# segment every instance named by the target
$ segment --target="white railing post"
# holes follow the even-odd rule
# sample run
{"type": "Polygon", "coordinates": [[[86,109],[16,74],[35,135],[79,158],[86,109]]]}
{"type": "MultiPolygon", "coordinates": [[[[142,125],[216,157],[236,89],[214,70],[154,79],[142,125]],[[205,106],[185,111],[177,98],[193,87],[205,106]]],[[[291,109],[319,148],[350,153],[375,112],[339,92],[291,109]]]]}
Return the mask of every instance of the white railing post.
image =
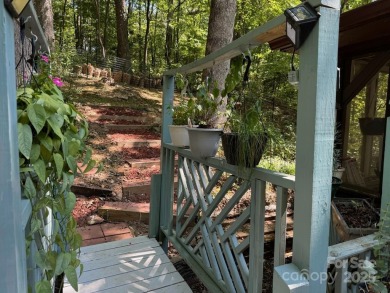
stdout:
{"type": "Polygon", "coordinates": [[[160,222],[161,200],[161,187],[162,177],[161,173],[159,174],[152,175],[151,182],[150,206],[149,221],[149,229],[148,234],[149,238],[157,238],[157,241],[159,236],[160,222]]]}
{"type": "Polygon", "coordinates": [[[274,267],[279,266],[285,264],[286,239],[287,217],[287,203],[288,193],[287,189],[282,187],[278,186],[276,192],[277,190],[276,220],[275,218],[275,234],[274,257],[274,267]]]}
{"type": "Polygon", "coordinates": [[[162,115],[162,120],[161,131],[162,135],[161,139],[163,143],[170,143],[171,139],[169,133],[168,125],[172,124],[172,109],[174,97],[174,91],[175,85],[174,80],[174,76],[170,75],[164,75],[163,80],[163,92],[162,115]]]}
{"type": "Polygon", "coordinates": [[[20,187],[18,147],[16,93],[15,64],[14,29],[14,21],[6,10],[2,3],[0,6],[0,138],[0,232],[3,237],[0,243],[0,258],[2,262],[0,269],[0,287],[2,292],[27,292],[27,275],[25,245],[23,229],[20,222],[21,202],[21,192],[20,187]]]}
{"type": "MultiPolygon", "coordinates": [[[[161,140],[161,157],[160,168],[162,176],[161,181],[161,200],[160,205],[161,209],[160,214],[160,225],[170,233],[172,232],[173,206],[174,162],[174,158],[175,152],[164,147],[164,143],[170,143],[171,139],[169,133],[168,125],[172,124],[172,110],[174,95],[174,90],[175,84],[173,75],[164,75],[163,80],[163,93],[162,116],[162,120],[161,131],[162,135],[161,140]]],[[[164,234],[165,233],[160,233],[160,241],[162,241],[163,248],[167,253],[168,241],[164,234]]]]}
{"type": "MultiPolygon", "coordinates": [[[[309,285],[309,291],[304,283],[301,288],[295,287],[293,292],[326,292],[327,281],[318,277],[327,272],[328,243],[331,199],[331,177],[336,92],[337,68],[340,4],[340,0],[308,0],[314,6],[320,5],[317,9],[321,15],[318,22],[304,44],[300,49],[300,76],[298,101],[296,174],[296,183],[294,209],[294,224],[293,263],[300,271],[305,272],[309,285]]],[[[289,275],[281,273],[279,266],[279,272],[285,278],[284,282],[287,284],[289,275]]],[[[292,292],[292,289],[285,286],[283,292],[292,292]]]]}
{"type": "Polygon", "coordinates": [[[264,255],[264,240],[265,218],[265,204],[266,182],[261,180],[252,180],[251,193],[252,193],[250,211],[251,224],[250,229],[250,248],[249,269],[249,288],[248,292],[252,293],[261,292],[262,290],[263,271],[264,255]]]}

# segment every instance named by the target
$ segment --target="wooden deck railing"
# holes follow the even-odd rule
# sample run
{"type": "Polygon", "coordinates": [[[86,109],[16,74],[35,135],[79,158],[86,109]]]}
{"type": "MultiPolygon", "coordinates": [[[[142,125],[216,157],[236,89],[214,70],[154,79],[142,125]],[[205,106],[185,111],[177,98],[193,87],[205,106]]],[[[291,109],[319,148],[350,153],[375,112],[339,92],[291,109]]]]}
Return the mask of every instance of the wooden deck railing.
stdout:
{"type": "Polygon", "coordinates": [[[375,239],[375,234],[365,236],[330,246],[328,250],[328,268],[332,270],[329,271],[328,288],[328,292],[343,293],[352,292],[350,293],[367,292],[359,289],[359,285],[364,285],[365,281],[369,279],[371,276],[361,270],[364,266],[364,260],[371,261],[373,247],[378,244],[378,240],[375,239]]]}
{"type": "Polygon", "coordinates": [[[332,151],[333,147],[337,72],[338,27],[340,1],[336,0],[307,0],[322,15],[300,51],[297,128],[296,161],[296,180],[291,177],[256,168],[248,175],[217,159],[200,160],[192,156],[191,152],[171,147],[168,126],[172,121],[171,108],[173,104],[176,74],[187,74],[201,71],[244,53],[261,44],[277,40],[285,35],[285,15],[280,16],[251,31],[224,47],[199,60],[181,67],[164,72],[162,113],[162,173],[153,177],[153,193],[151,215],[150,236],[158,236],[167,249],[168,238],[212,292],[259,292],[262,284],[264,239],[264,222],[266,182],[270,182],[277,186],[278,196],[275,253],[273,292],[325,292],[327,283],[315,278],[306,278],[301,271],[306,270],[311,274],[326,274],[330,204],[332,151]],[[293,259],[291,264],[284,264],[286,204],[287,188],[293,188],[300,195],[295,198],[294,235],[293,259]],[[222,222],[248,191],[250,204],[230,226],[225,227],[222,222]],[[179,157],[178,219],[173,223],[173,192],[174,158],[177,153],[179,157]],[[240,232],[249,223],[249,235],[242,238],[240,232]],[[223,199],[225,208],[217,207],[223,199]],[[215,209],[219,213],[214,217],[215,209]]]}
{"type": "Polygon", "coordinates": [[[168,144],[163,144],[162,175],[153,177],[153,186],[160,186],[160,188],[153,187],[152,202],[152,218],[157,210],[161,210],[159,222],[155,219],[151,224],[151,230],[157,235],[158,227],[161,227],[160,239],[166,246],[167,240],[171,241],[182,256],[212,292],[260,292],[262,287],[264,248],[265,210],[266,182],[277,186],[277,199],[275,231],[275,266],[284,264],[286,245],[286,215],[288,189],[294,189],[295,177],[259,168],[241,170],[234,166],[227,164],[225,160],[220,158],[200,159],[196,157],[188,150],[178,148],[168,144]],[[174,158],[178,154],[178,163],[177,174],[179,183],[175,201],[173,188],[174,174],[174,158]],[[176,208],[177,214],[175,221],[173,216],[174,204],[176,208]]]}

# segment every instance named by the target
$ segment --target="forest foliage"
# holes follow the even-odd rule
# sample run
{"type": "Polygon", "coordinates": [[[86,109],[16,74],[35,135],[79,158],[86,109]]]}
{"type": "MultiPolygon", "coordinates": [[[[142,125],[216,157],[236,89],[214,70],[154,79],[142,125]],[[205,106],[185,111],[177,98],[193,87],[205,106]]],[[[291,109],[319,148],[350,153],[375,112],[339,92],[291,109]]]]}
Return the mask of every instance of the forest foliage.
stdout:
{"type": "MultiPolygon", "coordinates": [[[[204,56],[208,29],[208,21],[210,13],[210,0],[79,0],[61,0],[52,2],[54,14],[54,26],[56,34],[56,45],[54,53],[59,61],[57,67],[67,70],[76,62],[86,62],[79,57],[81,52],[87,53],[91,63],[109,56],[119,56],[130,60],[130,73],[148,76],[160,75],[167,69],[177,67],[191,62],[204,56]],[[127,39],[123,39],[127,34],[127,39]]],[[[291,66],[291,55],[269,49],[267,44],[249,52],[253,59],[250,80],[252,92],[261,101],[262,109],[260,115],[272,133],[274,138],[268,149],[268,154],[287,160],[295,160],[295,129],[297,96],[296,89],[287,83],[287,74],[291,66]]],[[[237,0],[237,12],[235,20],[234,39],[239,37],[279,15],[287,8],[298,5],[300,0],[237,0]]],[[[341,10],[346,11],[368,3],[370,0],[343,0],[341,10]]],[[[195,88],[202,77],[195,75],[186,77],[195,88]]],[[[296,57],[297,68],[299,62],[296,57]]]]}

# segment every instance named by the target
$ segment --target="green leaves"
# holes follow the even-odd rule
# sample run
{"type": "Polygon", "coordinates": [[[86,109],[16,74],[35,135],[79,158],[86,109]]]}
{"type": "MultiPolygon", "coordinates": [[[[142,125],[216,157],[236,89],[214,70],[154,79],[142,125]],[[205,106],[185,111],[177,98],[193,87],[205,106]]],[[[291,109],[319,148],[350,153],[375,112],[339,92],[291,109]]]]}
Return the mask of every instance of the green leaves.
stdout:
{"type": "Polygon", "coordinates": [[[88,131],[88,123],[81,119],[74,106],[66,104],[63,99],[61,91],[53,85],[52,81],[46,76],[40,75],[36,76],[38,83],[44,82],[35,90],[31,88],[18,91],[17,103],[19,151],[19,162],[23,195],[30,199],[33,206],[29,232],[26,236],[27,252],[32,239],[42,238],[48,244],[34,256],[36,263],[42,271],[43,280],[36,284],[35,289],[39,293],[52,292],[51,280],[57,275],[64,273],[73,287],[77,290],[77,279],[76,268],[82,267],[76,252],[80,248],[82,239],[76,230],[77,223],[72,216],[72,211],[76,203],[76,196],[70,190],[77,172],[78,160],[82,161],[86,172],[90,171],[97,163],[91,159],[93,153],[85,147],[85,142],[88,131]],[[49,214],[54,227],[50,234],[44,229],[46,221],[49,214]]]}
{"type": "Polygon", "coordinates": [[[46,114],[45,110],[43,106],[38,104],[31,104],[27,107],[27,111],[28,117],[30,121],[34,127],[38,135],[46,123],[46,114]]]}
{"type": "Polygon", "coordinates": [[[47,121],[55,133],[56,134],[61,138],[63,138],[63,134],[61,130],[62,125],[63,127],[64,121],[64,117],[57,113],[55,113],[51,115],[47,121]]]}
{"type": "Polygon", "coordinates": [[[39,293],[52,293],[52,290],[51,285],[49,281],[43,280],[44,281],[39,281],[35,286],[35,291],[39,293]]]}
{"type": "Polygon", "coordinates": [[[18,143],[19,151],[22,153],[25,158],[29,159],[32,145],[32,139],[33,141],[32,135],[32,131],[29,125],[18,123],[18,143]]]}
{"type": "Polygon", "coordinates": [[[60,153],[56,153],[53,155],[56,167],[57,175],[58,178],[61,178],[62,172],[64,165],[64,160],[60,153]]]}
{"type": "Polygon", "coordinates": [[[56,260],[56,264],[54,272],[55,275],[59,275],[65,271],[68,267],[71,261],[71,254],[69,253],[61,253],[63,252],[59,253],[56,260]]]}
{"type": "Polygon", "coordinates": [[[46,181],[46,168],[45,164],[43,160],[38,160],[33,164],[34,170],[38,176],[38,177],[42,183],[45,183],[46,181]]]}
{"type": "Polygon", "coordinates": [[[73,266],[70,266],[66,268],[64,272],[70,284],[73,288],[74,290],[78,291],[78,286],[76,270],[73,266]]]}
{"type": "Polygon", "coordinates": [[[65,197],[65,200],[66,212],[71,213],[74,207],[75,207],[76,201],[76,197],[74,193],[70,192],[69,191],[65,197]]]}
{"type": "Polygon", "coordinates": [[[24,188],[24,194],[27,198],[32,199],[36,197],[36,191],[35,186],[30,177],[28,176],[25,183],[24,188]]]}

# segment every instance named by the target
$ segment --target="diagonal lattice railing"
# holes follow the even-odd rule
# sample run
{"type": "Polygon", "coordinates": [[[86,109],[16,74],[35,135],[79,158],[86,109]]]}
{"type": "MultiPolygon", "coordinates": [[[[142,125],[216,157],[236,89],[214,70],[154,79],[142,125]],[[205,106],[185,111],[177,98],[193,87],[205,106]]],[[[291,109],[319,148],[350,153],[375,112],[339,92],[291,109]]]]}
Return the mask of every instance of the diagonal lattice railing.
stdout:
{"type": "Polygon", "coordinates": [[[260,292],[262,287],[264,249],[266,181],[277,186],[277,211],[275,227],[275,253],[274,260],[275,266],[284,264],[284,259],[286,243],[286,225],[287,189],[294,189],[294,177],[258,168],[249,170],[240,170],[221,159],[215,158],[204,160],[194,157],[190,151],[177,148],[170,145],[164,145],[163,150],[162,174],[153,178],[153,185],[151,215],[161,209],[159,223],[151,219],[151,231],[156,227],[162,227],[160,231],[156,228],[156,235],[160,232],[160,239],[167,244],[167,240],[171,241],[180,254],[208,287],[214,292],[220,291],[227,292],[260,292]],[[177,174],[178,182],[176,197],[174,197],[173,181],[174,173],[174,157],[178,154],[177,174]],[[171,215],[176,208],[176,219],[171,215]],[[161,200],[156,204],[157,196],[161,200]]]}

